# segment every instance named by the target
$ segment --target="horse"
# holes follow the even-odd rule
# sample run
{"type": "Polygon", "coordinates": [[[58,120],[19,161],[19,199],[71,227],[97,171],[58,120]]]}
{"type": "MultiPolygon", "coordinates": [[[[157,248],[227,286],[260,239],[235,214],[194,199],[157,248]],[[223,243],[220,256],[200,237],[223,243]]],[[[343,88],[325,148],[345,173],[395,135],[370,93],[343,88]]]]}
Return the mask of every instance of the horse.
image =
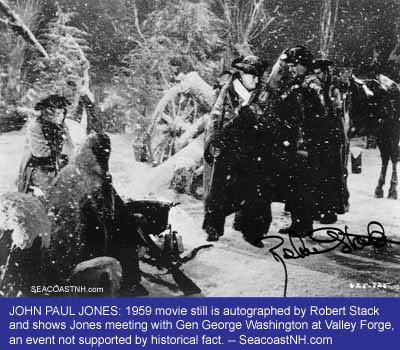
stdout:
{"type": "Polygon", "coordinates": [[[398,84],[384,75],[378,75],[376,79],[360,79],[351,74],[351,71],[345,71],[340,74],[341,89],[344,94],[344,108],[350,119],[350,134],[353,136],[365,136],[371,134],[376,137],[381,159],[381,170],[377,185],[374,193],[376,198],[383,198],[384,194],[383,187],[385,182],[388,165],[390,159],[392,164],[392,174],[388,194],[388,198],[397,199],[397,185],[398,181],[397,172],[397,164],[399,153],[400,125],[400,88],[398,84]]]}

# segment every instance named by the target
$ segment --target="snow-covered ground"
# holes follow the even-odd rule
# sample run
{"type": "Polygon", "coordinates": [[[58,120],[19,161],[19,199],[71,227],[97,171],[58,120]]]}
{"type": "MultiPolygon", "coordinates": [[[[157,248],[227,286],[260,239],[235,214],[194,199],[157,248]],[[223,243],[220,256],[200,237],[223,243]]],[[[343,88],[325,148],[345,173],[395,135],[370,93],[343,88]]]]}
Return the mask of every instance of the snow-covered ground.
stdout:
{"type": "MultiPolygon", "coordinates": [[[[240,234],[231,228],[232,218],[228,218],[225,235],[213,247],[201,251],[196,258],[185,265],[185,269],[193,280],[197,282],[206,296],[282,296],[284,283],[283,266],[272,257],[268,249],[257,249],[244,242],[240,234]]],[[[389,261],[382,261],[368,253],[363,256],[351,256],[338,253],[334,256],[320,255],[287,262],[288,272],[288,296],[352,296],[375,295],[400,295],[400,280],[388,281],[391,275],[398,276],[400,266],[395,258],[389,261]],[[394,288],[387,290],[350,288],[349,283],[358,281],[371,283],[378,282],[390,282],[394,288]]],[[[188,250],[207,243],[205,233],[201,230],[202,216],[202,203],[188,196],[175,194],[166,187],[159,189],[152,181],[156,168],[135,161],[130,134],[111,135],[112,145],[110,168],[117,191],[123,196],[137,199],[146,198],[157,198],[183,203],[170,211],[170,222],[175,230],[182,234],[185,246],[188,250]]],[[[376,199],[373,194],[379,174],[380,162],[378,150],[363,150],[363,167],[362,174],[349,174],[350,204],[350,212],[340,216],[338,221],[334,226],[343,229],[347,225],[351,233],[365,235],[367,231],[367,224],[374,220],[382,223],[389,238],[400,241],[400,200],[376,199]]],[[[0,194],[16,190],[15,182],[24,145],[24,130],[0,135],[0,194]]],[[[276,235],[278,230],[289,222],[289,217],[283,213],[283,204],[273,203],[273,221],[269,235],[276,235]]],[[[152,291],[152,295],[179,295],[179,292],[171,292],[146,280],[143,282],[152,291]]],[[[81,142],[83,135],[76,124],[72,124],[75,141],[81,142]]],[[[385,186],[385,197],[388,192],[385,186]]]]}

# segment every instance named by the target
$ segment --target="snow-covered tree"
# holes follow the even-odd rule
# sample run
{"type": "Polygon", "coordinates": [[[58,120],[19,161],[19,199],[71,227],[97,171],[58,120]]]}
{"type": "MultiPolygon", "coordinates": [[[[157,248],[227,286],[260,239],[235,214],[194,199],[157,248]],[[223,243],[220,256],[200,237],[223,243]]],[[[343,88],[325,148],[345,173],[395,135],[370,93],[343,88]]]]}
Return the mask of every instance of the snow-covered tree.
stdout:
{"type": "Polygon", "coordinates": [[[57,17],[50,22],[46,32],[42,37],[45,46],[49,56],[49,58],[38,57],[33,63],[31,77],[31,90],[29,96],[33,96],[33,102],[45,95],[57,93],[62,94],[73,101],[77,99],[77,87],[81,86],[88,77],[89,62],[85,56],[85,52],[88,48],[86,45],[85,32],[69,24],[74,13],[65,13],[59,9],[57,17]]]}
{"type": "Polygon", "coordinates": [[[268,33],[274,28],[277,23],[279,24],[282,16],[278,11],[279,6],[272,10],[267,9],[267,0],[213,0],[217,13],[220,13],[220,17],[224,24],[226,41],[228,45],[227,50],[227,57],[228,65],[232,59],[238,55],[244,55],[254,54],[258,51],[256,47],[266,41],[269,37],[268,33]]]}
{"type": "Polygon", "coordinates": [[[161,92],[175,82],[175,77],[182,72],[197,71],[201,76],[212,77],[220,67],[218,54],[223,50],[224,44],[221,38],[222,23],[210,10],[206,1],[192,2],[180,0],[173,0],[164,7],[150,13],[134,34],[133,39],[137,45],[126,58],[132,83],[136,82],[138,91],[144,98],[150,94],[154,96],[155,91],[161,92]]]}
{"type": "MultiPolygon", "coordinates": [[[[28,51],[32,49],[24,38],[16,34],[12,27],[13,23],[6,16],[0,19],[0,27],[1,25],[0,38],[1,43],[0,50],[0,103],[3,105],[12,105],[18,102],[24,92],[24,82],[27,74],[26,65],[26,60],[29,55],[28,51]]],[[[39,22],[39,17],[42,7],[41,0],[18,0],[10,2],[10,10],[17,15],[24,26],[33,32],[37,29],[39,22]]]]}
{"type": "Polygon", "coordinates": [[[134,47],[124,59],[122,67],[118,67],[113,81],[123,87],[124,97],[130,102],[127,108],[132,125],[138,127],[138,134],[143,134],[150,122],[152,113],[163,92],[176,83],[179,73],[185,73],[196,70],[205,80],[212,80],[220,71],[222,67],[221,57],[225,47],[223,40],[223,30],[222,21],[212,12],[208,1],[195,1],[174,0],[166,2],[157,2],[152,10],[143,16],[135,1],[131,1],[127,12],[130,19],[123,22],[120,29],[121,35],[125,35],[126,40],[131,42],[134,47]]]}

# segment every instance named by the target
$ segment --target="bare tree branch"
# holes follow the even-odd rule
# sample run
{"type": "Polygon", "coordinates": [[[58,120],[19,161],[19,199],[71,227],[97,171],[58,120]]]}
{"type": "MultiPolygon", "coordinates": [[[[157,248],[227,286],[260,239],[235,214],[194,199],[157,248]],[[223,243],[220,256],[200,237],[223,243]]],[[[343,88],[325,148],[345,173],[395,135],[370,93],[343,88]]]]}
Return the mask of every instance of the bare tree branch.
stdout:
{"type": "Polygon", "coordinates": [[[49,57],[46,51],[43,47],[38,41],[31,31],[23,22],[20,18],[10,7],[4,0],[0,0],[0,11],[4,13],[8,19],[7,23],[9,24],[11,29],[15,32],[23,37],[27,41],[33,45],[45,58],[49,58],[49,57]]]}
{"type": "Polygon", "coordinates": [[[138,12],[136,2],[136,0],[133,0],[132,3],[134,14],[134,19],[135,27],[140,37],[144,42],[145,40],[145,38],[140,28],[138,16],[138,12]]]}
{"type": "Polygon", "coordinates": [[[336,24],[337,20],[339,4],[339,0],[323,0],[321,12],[320,23],[320,49],[322,57],[325,58],[329,55],[329,51],[331,46],[333,42],[333,38],[336,24]]]}
{"type": "Polygon", "coordinates": [[[269,29],[276,18],[281,16],[278,11],[279,7],[275,8],[274,12],[270,13],[266,10],[266,0],[260,0],[242,1],[238,0],[219,0],[218,2],[223,11],[224,18],[227,24],[227,32],[230,39],[230,45],[240,54],[251,54],[251,44],[261,36],[269,29]]]}

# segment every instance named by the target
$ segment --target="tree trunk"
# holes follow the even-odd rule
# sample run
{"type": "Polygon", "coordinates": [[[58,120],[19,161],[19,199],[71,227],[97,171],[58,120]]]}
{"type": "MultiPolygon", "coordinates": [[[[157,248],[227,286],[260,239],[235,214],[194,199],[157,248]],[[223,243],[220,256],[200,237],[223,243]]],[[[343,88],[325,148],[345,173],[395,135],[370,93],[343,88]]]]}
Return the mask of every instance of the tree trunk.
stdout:
{"type": "Polygon", "coordinates": [[[329,51],[332,45],[335,28],[337,20],[339,4],[339,0],[324,0],[322,4],[320,24],[320,30],[321,28],[320,35],[321,35],[320,40],[320,50],[322,58],[327,58],[329,55],[329,51]]]}

